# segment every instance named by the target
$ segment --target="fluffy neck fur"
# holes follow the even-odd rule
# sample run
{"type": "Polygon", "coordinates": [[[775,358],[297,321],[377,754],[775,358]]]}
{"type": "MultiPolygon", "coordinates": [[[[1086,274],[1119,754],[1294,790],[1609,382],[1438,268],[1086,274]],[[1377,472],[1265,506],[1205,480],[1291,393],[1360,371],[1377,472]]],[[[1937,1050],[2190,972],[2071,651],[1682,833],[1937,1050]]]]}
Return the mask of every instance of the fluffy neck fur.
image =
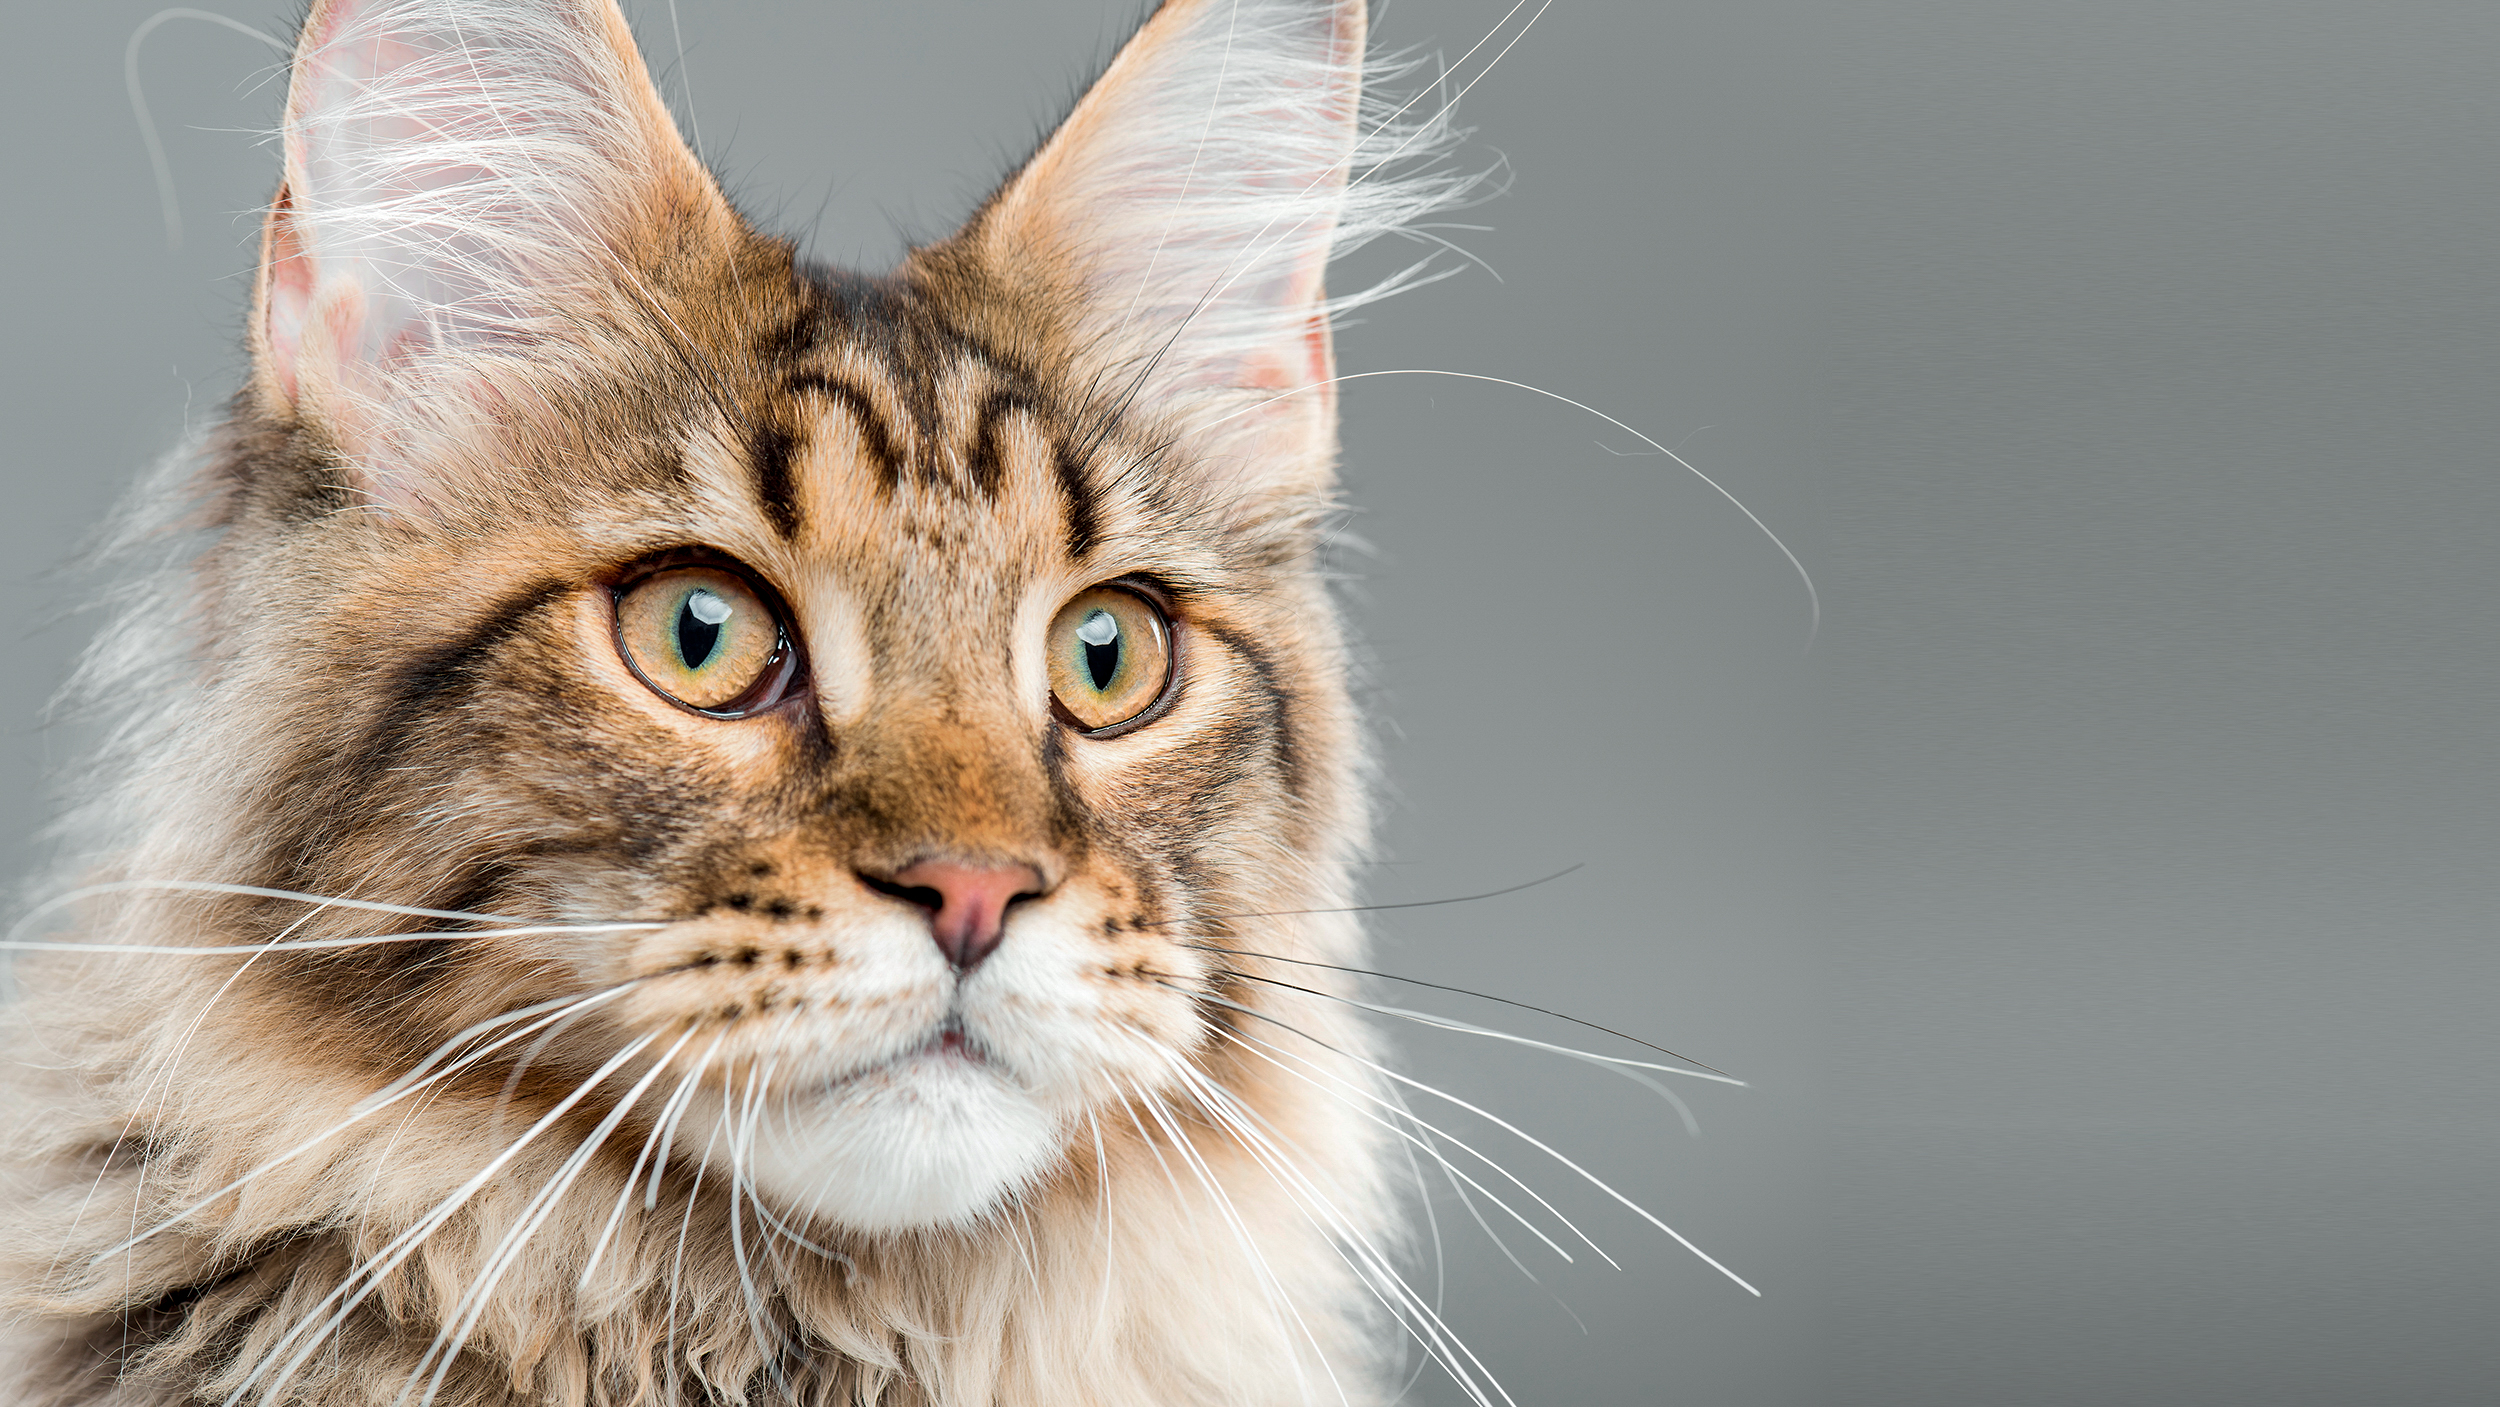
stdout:
{"type": "Polygon", "coordinates": [[[1437,1332],[1399,1285],[1370,1042],[1318,967],[1359,955],[1349,881],[1367,819],[1340,639],[1311,555],[1333,489],[1329,317],[1353,301],[1321,289],[1327,258],[1459,195],[1464,183],[1382,165],[1432,154],[1440,129],[1361,117],[1361,4],[1180,0],[1163,7],[1058,135],[959,233],[881,281],[807,270],[736,217],[675,137],[610,5],[333,0],[307,20],[251,334],[256,368],[229,426],[141,494],[131,533],[169,561],[90,663],[86,688],[122,708],[76,869],[78,940],[147,951],[337,941],[336,955],[59,955],[21,968],[0,1273],[12,1311],[0,1399],[29,1403],[767,1401],[1040,1406],[1373,1401],[1388,1315],[1437,1332]],[[1025,736],[969,684],[1012,639],[901,643],[863,600],[1016,630],[1047,593],[1144,571],[1191,613],[1196,750],[1101,782],[1065,867],[1102,876],[1100,1036],[1127,1054],[1067,1080],[1055,1156],[970,1219],[864,1232],[761,1197],[742,1165],[736,1104],[765,1100],[798,1017],[774,1012],[756,964],[759,901],[706,899],[723,855],[842,880],[880,845],[1014,845],[1055,825],[1044,765],[964,740],[1025,736]],[[743,734],[676,717],[624,685],[596,697],[561,661],[596,658],[600,565],[683,540],[723,549],[784,586],[821,673],[822,796],[862,798],[835,835],[779,781],[733,797],[714,781],[784,766],[743,734]],[[404,906],[396,914],[154,883],[264,886],[404,906]],[[678,726],[701,748],[749,747],[734,771],[700,774],[662,744],[678,726]],[[871,680],[929,679],[874,706],[844,696],[847,649],[871,680]],[[426,948],[357,945],[405,929],[451,935],[426,948]],[[530,929],[409,910],[521,915],[530,929]],[[410,614],[438,597],[458,639],[410,614]]]}

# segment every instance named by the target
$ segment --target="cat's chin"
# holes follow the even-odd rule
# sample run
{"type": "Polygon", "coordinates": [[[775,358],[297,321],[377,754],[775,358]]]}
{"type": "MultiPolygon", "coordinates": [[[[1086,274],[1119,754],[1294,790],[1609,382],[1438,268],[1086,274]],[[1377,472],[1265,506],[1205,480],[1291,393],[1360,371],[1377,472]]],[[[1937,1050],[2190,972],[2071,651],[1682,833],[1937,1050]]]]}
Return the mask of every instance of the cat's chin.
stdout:
{"type": "Polygon", "coordinates": [[[1039,1177],[1058,1156],[1063,1142],[1058,1121],[1023,1091],[983,1063],[942,1050],[914,1055],[824,1088],[789,1090],[759,1117],[744,1168],[759,1193],[784,1209],[864,1232],[894,1232],[964,1226],[976,1222],[1039,1177]]]}

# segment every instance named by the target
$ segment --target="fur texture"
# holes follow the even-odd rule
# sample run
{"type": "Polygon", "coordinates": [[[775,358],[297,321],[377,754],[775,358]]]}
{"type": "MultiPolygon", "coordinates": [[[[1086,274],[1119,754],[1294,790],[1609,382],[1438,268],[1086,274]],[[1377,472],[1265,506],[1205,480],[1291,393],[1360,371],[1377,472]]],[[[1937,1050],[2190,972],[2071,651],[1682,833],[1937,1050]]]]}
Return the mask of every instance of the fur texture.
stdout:
{"type": "Polygon", "coordinates": [[[103,946],[21,964],[0,1276],[14,1314],[0,1388],[8,1402],[1179,1404],[1372,1401],[1392,1317],[1438,1332],[1397,1284],[1367,1038],[1340,1005],[1263,983],[1259,952],[1343,964],[1359,952],[1348,873],[1364,842],[1363,762],[1314,538],[1330,509],[1334,434],[1326,260],[1461,193],[1429,164],[1442,128],[1363,114],[1361,0],[1171,0],[1145,25],[1063,127],[958,234],[878,278],[810,268],[740,218],[675,133],[609,0],[326,0],[302,31],[251,333],[255,367],[227,425],[133,510],[171,563],[91,662],[87,688],[127,710],[95,789],[67,939],[103,946]],[[655,562],[733,565],[778,600],[802,687],[750,717],[706,717],[646,687],[619,652],[614,595],[655,562]],[[1074,732],[1051,712],[1042,638],[1062,602],[1116,580],[1169,613],[1178,661],[1162,713],[1118,736],[1074,732]],[[986,963],[952,966],[895,876],[930,856],[1027,867],[1039,878],[986,963]]]}

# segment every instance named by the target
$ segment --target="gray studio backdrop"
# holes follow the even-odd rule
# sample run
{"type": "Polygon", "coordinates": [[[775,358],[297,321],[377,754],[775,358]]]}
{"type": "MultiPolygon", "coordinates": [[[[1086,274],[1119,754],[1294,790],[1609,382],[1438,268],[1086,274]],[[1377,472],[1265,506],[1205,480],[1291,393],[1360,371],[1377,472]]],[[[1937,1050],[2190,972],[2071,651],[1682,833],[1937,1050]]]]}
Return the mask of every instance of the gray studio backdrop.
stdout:
{"type": "MultiPolygon", "coordinates": [[[[1401,1033],[1410,1068],[1567,1151],[1766,1290],[1759,1301],[1515,1142],[1498,1155],[1587,1227],[1623,1269],[1508,1236],[1531,1281],[1443,1194],[1414,1272],[1522,1404],[2434,1403],[2489,1399],[2495,1374],[2492,1108],[2476,1041],[2494,996],[2493,534],[2500,529],[2500,6],[2401,4],[1554,3],[1463,103],[1476,161],[1506,160],[1510,192],[1442,232],[1488,266],[1370,311],[1341,344],[1345,371],[1430,367],[1533,382],[1638,426],[1743,497],[1815,570],[1824,618],[1809,650],[1807,595],[1777,548],[1704,483],[1608,422],[1524,391],[1440,377],[1379,377],[1346,387],[1349,598],[1376,661],[1368,690],[1391,782],[1375,900],[1460,896],[1583,866],[1522,894],[1381,915],[1383,967],[1555,1008],[1658,1040],[1753,1082],[1688,1090],[1701,1138],[1637,1087],[1535,1052],[1401,1033]]],[[[17,606],[0,687],[0,846],[30,858],[68,730],[37,722],[82,638],[69,549],[138,470],[226,396],[281,78],[255,39],[188,18],[156,31],[138,69],[164,133],[187,240],[171,253],[122,82],[123,45],[156,4],[98,0],[14,12],[8,104],[6,563],[17,606]]],[[[742,204],[822,257],[873,266],[950,225],[1071,98],[1136,14],[1131,0],[637,4],[630,6],[667,91],[742,204]]],[[[1397,0],[1377,24],[1384,41],[1460,54],[1505,16],[1490,0],[1397,0]]],[[[234,20],[284,34],[294,6],[232,0],[234,20]]],[[[1411,1003],[1483,1021],[1492,1008],[1406,988],[1411,1003]]],[[[1428,1374],[1413,1401],[1457,1400],[1428,1374]]]]}

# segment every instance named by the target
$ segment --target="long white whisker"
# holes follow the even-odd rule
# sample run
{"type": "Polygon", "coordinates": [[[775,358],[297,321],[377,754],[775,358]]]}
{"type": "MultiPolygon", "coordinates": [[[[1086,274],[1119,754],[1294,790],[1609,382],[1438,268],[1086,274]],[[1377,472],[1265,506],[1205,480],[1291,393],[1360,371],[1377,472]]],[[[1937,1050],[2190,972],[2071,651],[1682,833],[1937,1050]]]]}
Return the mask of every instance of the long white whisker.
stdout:
{"type": "MultiPolygon", "coordinates": [[[[1137,1092],[1149,1112],[1171,1141],[1175,1154],[1188,1166],[1235,1234],[1235,1238],[1251,1262],[1273,1312],[1280,1310],[1278,1329],[1284,1328],[1283,1317],[1289,1315],[1343,1403],[1350,1407],[1350,1400],[1310,1327],[1266,1259],[1230,1197],[1196,1149],[1178,1127],[1160,1097],[1141,1088],[1137,1092]]],[[[1299,1354],[1293,1356],[1298,1384],[1303,1378],[1299,1354]]]]}
{"type": "Polygon", "coordinates": [[[1348,1086],[1344,1090],[1331,1089],[1308,1072],[1287,1066],[1268,1052],[1296,1057],[1264,1043],[1236,1032],[1224,1032],[1226,1036],[1286,1074],[1299,1078],[1388,1130],[1408,1144],[1421,1148],[1454,1177],[1462,1178],[1567,1262],[1576,1264],[1576,1258],[1509,1203],[1447,1159],[1433,1144],[1418,1138],[1388,1119],[1382,1119],[1345,1096],[1358,1094],[1476,1158],[1517,1185],[1612,1265],[1612,1259],[1572,1222],[1508,1170],[1471,1145],[1417,1115],[1396,1101],[1330,1076],[1331,1082],[1348,1086]]]}
{"type": "Polygon", "coordinates": [[[1543,1041],[1433,1013],[1381,1004],[1228,968],[1228,975],[1304,993],[1366,1010],[1452,1031],[1517,1043],[1597,1064],[1674,1074],[1746,1088],[1744,1081],[1717,1073],[1624,1057],[1616,1057],[1543,1041]]]}
{"type": "Polygon", "coordinates": [[[1110,1202],[1110,1184],[1107,1157],[1099,1121],[1094,1111],[1089,1108],[1086,1115],[1095,1153],[1098,1190],[1098,1243],[1101,1249],[1103,1270],[1093,1327],[1089,1337],[1089,1344],[1098,1343],[1108,1324],[1110,1295],[1113,1278],[1115,1244],[1110,1202]]]}
{"type": "Polygon", "coordinates": [[[762,1090],[772,1070],[766,1066],[752,1066],[749,1071],[745,1098],[733,1106],[725,1100],[722,1119],[728,1121],[730,1168],[730,1227],[733,1257],[740,1279],[750,1326],[759,1353],[764,1356],[777,1386],[787,1387],[785,1363],[792,1347],[788,1335],[768,1322],[762,1293],[757,1285],[745,1243],[740,1203],[742,1194],[750,1202],[759,1200],[747,1167],[762,1090]]]}
{"type": "Polygon", "coordinates": [[[456,1065],[465,1066],[484,1054],[541,1030],[545,1026],[579,1013],[577,1008],[619,996],[643,979],[632,979],[586,998],[573,996],[553,998],[479,1021],[443,1041],[407,1072],[358,1102],[352,1109],[358,1116],[393,1101],[412,1088],[435,1081],[434,1066],[473,1039],[500,1026],[543,1014],[546,1020],[511,1033],[457,1060],[456,1065]]]}
{"type": "MultiPolygon", "coordinates": [[[[1658,1070],[1705,1079],[1717,1078],[1699,1072],[1588,1052],[1424,1012],[1356,1002],[1365,1009],[1440,1029],[1503,1041],[1553,1053],[1587,1063],[1637,1083],[1656,1094],[1677,1113],[1688,1135],[1699,1137],[1699,1123],[1683,1099],[1666,1086],[1639,1071],[1658,1070]]],[[[1719,1080],[1726,1083],[1741,1083],[1731,1080],[1719,1080]]]]}
{"type": "Polygon", "coordinates": [[[214,23],[262,42],[283,55],[289,50],[283,41],[226,16],[190,7],[172,7],[157,12],[139,25],[125,44],[124,71],[127,95],[149,157],[164,222],[167,251],[180,251],[184,237],[178,196],[170,164],[146,100],[137,65],[143,43],[158,26],[178,18],[214,23]]]}
{"type": "Polygon", "coordinates": [[[214,881],[145,879],[112,881],[78,887],[47,899],[24,915],[8,932],[11,939],[41,917],[82,900],[107,894],[138,891],[200,892],[293,901],[329,907],[463,921],[522,924],[530,921],[511,917],[310,894],[298,891],[214,881]]]}
{"type": "Polygon", "coordinates": [[[112,941],[0,940],[0,951],[78,952],[148,956],[257,956],[273,952],[300,952],[334,950],[400,943],[647,930],[668,926],[648,921],[593,925],[552,925],[465,931],[418,931],[351,937],[208,946],[126,944],[112,941]]]}
{"type": "Polygon", "coordinates": [[[1493,1405],[1476,1378],[1477,1373],[1512,1407],[1517,1407],[1501,1384],[1429,1306],[1425,1305],[1378,1247],[1286,1156],[1282,1135],[1266,1125],[1266,1120],[1200,1072],[1175,1061],[1179,1077],[1199,1102],[1303,1209],[1331,1235],[1332,1242],[1366,1287],[1467,1394],[1482,1407],[1493,1405]],[[1458,1363],[1459,1354],[1475,1367],[1472,1375],[1458,1363]]]}
{"type": "Polygon", "coordinates": [[[660,1143],[671,1110],[690,1095],[703,1070],[726,1036],[723,1031],[686,1072],[665,1100],[624,1180],[614,1208],[589,1254],[576,1281],[577,1287],[586,1288],[610,1241],[616,1232],[641,1181],[644,1166],[660,1143]]]}
{"type": "Polygon", "coordinates": [[[486,1309],[494,1288],[528,1244],[644,1093],[653,1085],[696,1033],[690,1028],[636,1081],[527,1204],[483,1264],[474,1283],[444,1319],[443,1326],[411,1372],[409,1382],[394,1403],[403,1402],[430,1360],[436,1362],[435,1371],[419,1401],[420,1407],[431,1405],[458,1353],[486,1309]]]}
{"type": "MultiPolygon", "coordinates": [[[[645,1210],[656,1210],[661,1182],[674,1153],[674,1141],[685,1114],[693,1105],[694,1091],[691,1087],[673,1110],[664,1110],[663,1123],[657,1155],[653,1161],[644,1202],[645,1210]]],[[[729,1033],[725,1028],[720,1036],[697,1063],[693,1073],[699,1077],[729,1033]]]]}
{"type": "Polygon", "coordinates": [[[1227,969],[1233,977],[1275,985],[1437,1029],[1479,1036],[1538,1049],[1588,1063],[1638,1083],[1659,1096],[1675,1111],[1689,1136],[1699,1137],[1698,1121],[1683,1100],[1664,1085],[1638,1072],[1646,1069],[1732,1084],[1742,1084],[1730,1078],[1639,1060],[1607,1056],[1547,1042],[1430,1013],[1367,1002],[1355,998],[1227,969]]]}
{"type": "Polygon", "coordinates": [[[679,1365],[677,1346],[678,1319],[682,1301],[682,1277],[686,1247],[694,1214],[705,1177],[710,1168],[710,1152],[717,1139],[722,1121],[715,1120],[712,1137],[708,1138],[703,1155],[695,1163],[696,1170],[688,1191],[670,1274],[665,1358],[669,1366],[672,1400],[677,1396],[679,1365]]]}
{"type": "Polygon", "coordinates": [[[315,1327],[309,1319],[285,1334],[255,1368],[224,1400],[231,1407],[267,1372],[271,1359],[289,1343],[311,1331],[311,1335],[271,1380],[265,1395],[274,1395],[370,1294],[518,1154],[600,1084],[658,1038],[656,1032],[632,1040],[552,1108],[517,1139],[382,1249],[381,1253],[331,1291],[316,1309],[338,1302],[338,1307],[315,1327]]]}
{"type": "Polygon", "coordinates": [[[1573,398],[1534,385],[1496,376],[1428,368],[1400,368],[1351,373],[1324,379],[1276,395],[1208,422],[1209,427],[1307,392],[1355,380],[1389,376],[1428,375],[1496,384],[1523,390],[1566,404],[1596,417],[1637,438],[1696,477],[1740,511],[1787,559],[1809,595],[1810,626],[1807,644],[1809,648],[1819,632],[1820,611],[1819,592],[1801,559],[1757,514],[1725,486],[1658,441],[1625,422],[1573,398]]]}
{"type": "MultiPolygon", "coordinates": [[[[1275,1064],[1275,1057],[1289,1058],[1305,1068],[1306,1073],[1279,1065],[1288,1072],[1321,1077],[1345,1092],[1398,1115],[1471,1156],[1520,1189],[1612,1267],[1621,1270],[1620,1264],[1576,1223],[1511,1170],[1465,1140],[1421,1118],[1410,1109],[1322,1067],[1300,1055],[1239,1030],[1225,1030],[1223,1035],[1275,1064]]],[[[1382,1066],[1322,1041],[1270,1015],[1235,1006],[1234,1008],[1383,1074],[1391,1073],[1382,1066]]],[[[1520,1213],[1477,1183],[1490,1198],[1568,1261],[1575,1259],[1520,1213]]],[[[1435,1146],[1424,1145],[1437,1159],[1441,1156],[1435,1146]]],[[[1234,1004],[1209,996],[1210,1000],[1230,1007],[1234,1004]]],[[[1441,1092],[1419,1085],[1415,1086],[1436,1094],[1441,1092]]]]}
{"type": "MultiPolygon", "coordinates": [[[[1436,1314],[1445,1314],[1446,1298],[1446,1256],[1443,1238],[1436,1211],[1432,1204],[1431,1192],[1412,1147],[1402,1141],[1398,1148],[1416,1188],[1418,1204],[1424,1216],[1432,1248],[1435,1284],[1432,1306],[1436,1314]]],[[[1429,1356],[1420,1357],[1392,1401],[1403,1401],[1431,1364],[1429,1356]]],[[[1461,1199],[1476,1216],[1480,1226],[1485,1226],[1484,1220],[1461,1191],[1461,1199]]],[[[1445,1166],[1443,1170],[1455,1190],[1458,1183],[1445,1166]]],[[[1498,1247],[1504,1244],[1498,1238],[1493,1238],[1498,1247]]]]}
{"type": "MultiPolygon", "coordinates": [[[[120,1138],[126,1140],[136,1131],[161,1087],[165,1098],[170,1098],[173,1079],[184,1054],[215,1006],[257,959],[257,953],[235,968],[201,1006],[155,1071],[151,1072],[121,1130],[120,1138]]],[[[150,1168],[144,1159],[138,1164],[132,1190],[129,1233],[136,1237],[150,1168]]],[[[70,1223],[72,1229],[79,1227],[97,1192],[102,1188],[110,1169],[101,1167],[70,1223]]],[[[272,942],[277,942],[319,914],[315,909],[281,931],[272,942]]],[[[52,1266],[56,1269],[68,1246],[65,1238],[62,1249],[56,1252],[52,1266]]]]}
{"type": "MultiPolygon", "coordinates": [[[[1750,1294],[1760,1297],[1762,1292],[1664,1221],[1568,1157],[1508,1121],[1458,1097],[1419,1082],[1377,1062],[1331,1047],[1325,1047],[1390,1079],[1450,1103],[1492,1123],[1550,1157],[1675,1240],[1681,1246],[1750,1294]]],[[[1190,994],[1260,1020],[1275,1022],[1274,1017],[1208,994],[1190,994]]],[[[1174,985],[1174,990],[1187,991],[1174,985]]]]}
{"type": "MultiPolygon", "coordinates": [[[[189,1219],[266,1173],[314,1149],[383,1108],[456,1073],[506,1045],[539,1029],[534,1025],[508,1035],[465,1056],[424,1079],[409,1082],[403,1076],[385,1096],[368,1096],[351,1109],[349,1116],[285,1152],[264,1161],[232,1181],[159,1222],[155,1226],[96,1254],[90,1262],[99,1264],[123,1253],[189,1219]]],[[[628,988],[619,986],[586,998],[567,998],[566,1003],[588,1004],[610,999],[628,988]]],[[[518,1019],[558,1003],[543,1003],[492,1021],[518,1019]]],[[[491,1027],[491,1021],[478,1023],[456,1041],[491,1027]]],[[[547,1021],[559,1020],[562,1012],[543,1018],[547,1021]]]]}

